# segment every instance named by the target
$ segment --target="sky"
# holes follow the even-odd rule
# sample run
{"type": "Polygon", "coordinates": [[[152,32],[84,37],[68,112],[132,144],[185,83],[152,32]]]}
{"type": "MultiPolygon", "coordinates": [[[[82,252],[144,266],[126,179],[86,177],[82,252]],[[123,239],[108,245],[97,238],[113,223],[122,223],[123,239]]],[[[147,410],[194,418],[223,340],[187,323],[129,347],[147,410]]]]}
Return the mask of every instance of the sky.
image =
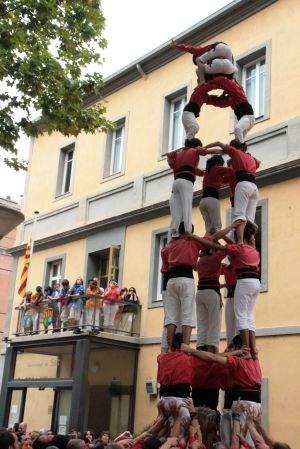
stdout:
{"type": "MultiPolygon", "coordinates": [[[[231,2],[230,0],[125,0],[102,0],[102,8],[106,23],[106,27],[103,33],[108,42],[108,48],[103,52],[104,62],[100,72],[104,78],[110,75],[163,44],[231,2]]],[[[12,169],[6,167],[2,161],[3,153],[0,148],[0,197],[9,197],[13,200],[19,202],[23,193],[25,181],[25,172],[16,172],[12,169]]],[[[21,158],[27,159],[29,150],[29,139],[24,137],[17,143],[21,158]]]]}

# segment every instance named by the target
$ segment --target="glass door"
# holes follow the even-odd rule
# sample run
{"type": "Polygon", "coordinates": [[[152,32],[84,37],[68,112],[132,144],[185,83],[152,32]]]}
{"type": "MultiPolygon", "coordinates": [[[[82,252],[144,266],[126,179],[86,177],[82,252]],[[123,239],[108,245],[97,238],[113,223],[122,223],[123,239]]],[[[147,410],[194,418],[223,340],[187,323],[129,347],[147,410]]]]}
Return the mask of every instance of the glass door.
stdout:
{"type": "Polygon", "coordinates": [[[55,433],[58,434],[64,435],[69,433],[69,427],[70,413],[72,394],[72,389],[59,389],[55,389],[54,407],[52,419],[52,428],[55,433]]]}
{"type": "Polygon", "coordinates": [[[26,389],[14,389],[11,393],[11,399],[8,420],[8,428],[13,428],[14,424],[17,423],[21,422],[23,419],[24,406],[26,394],[26,389]]]}

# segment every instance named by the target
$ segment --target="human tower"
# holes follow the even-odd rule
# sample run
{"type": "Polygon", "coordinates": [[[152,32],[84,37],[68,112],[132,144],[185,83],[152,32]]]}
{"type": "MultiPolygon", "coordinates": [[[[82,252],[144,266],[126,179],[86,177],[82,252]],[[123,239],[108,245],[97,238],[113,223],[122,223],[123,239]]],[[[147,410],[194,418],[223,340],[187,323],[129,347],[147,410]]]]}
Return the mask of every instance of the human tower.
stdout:
{"type": "Polygon", "coordinates": [[[260,291],[260,256],[255,245],[256,224],[255,217],[258,195],[255,174],[260,162],[248,153],[245,138],[254,123],[254,113],[242,87],[236,79],[236,68],[230,46],[220,41],[201,48],[171,42],[179,50],[191,53],[197,68],[197,85],[182,113],[182,121],[186,134],[185,146],[166,154],[169,165],[175,174],[170,201],[171,220],[168,243],[161,251],[163,280],[164,328],[162,339],[162,352],[158,357],[158,380],[163,404],[167,408],[170,401],[177,400],[180,408],[181,424],[184,429],[191,418],[183,399],[191,396],[196,407],[203,406],[216,411],[218,405],[219,389],[225,390],[225,400],[221,424],[221,436],[229,446],[232,424],[232,407],[239,398],[256,416],[261,413],[261,388],[262,378],[255,338],[254,306],[260,291]],[[219,142],[214,142],[204,146],[196,136],[199,130],[197,118],[204,103],[218,107],[231,107],[236,115],[235,137],[229,145],[219,142]],[[199,207],[205,226],[205,237],[195,235],[192,220],[193,185],[197,176],[203,176],[203,191],[199,207]],[[219,277],[224,274],[227,294],[225,309],[227,352],[219,355],[220,325],[222,301],[220,293],[221,287],[219,277]],[[220,214],[219,190],[223,184],[229,184],[231,205],[231,225],[223,229],[220,214]],[[195,302],[197,329],[197,350],[189,347],[192,330],[195,326],[195,302]],[[198,168],[199,157],[213,155],[207,160],[204,172],[198,168]],[[197,271],[198,284],[196,293],[193,271],[197,271]],[[221,95],[211,95],[210,90],[222,89],[221,95]],[[225,167],[222,154],[227,154],[230,158],[225,167]],[[219,243],[220,238],[225,241],[225,245],[219,243]]]}

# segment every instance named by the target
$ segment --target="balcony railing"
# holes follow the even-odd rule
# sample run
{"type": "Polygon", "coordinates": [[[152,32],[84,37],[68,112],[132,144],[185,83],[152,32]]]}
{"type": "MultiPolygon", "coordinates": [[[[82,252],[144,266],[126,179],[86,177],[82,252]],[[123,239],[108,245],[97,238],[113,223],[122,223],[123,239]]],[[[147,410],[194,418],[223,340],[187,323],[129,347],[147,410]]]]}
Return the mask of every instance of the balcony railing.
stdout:
{"type": "Polygon", "coordinates": [[[18,318],[16,331],[14,335],[18,336],[54,333],[69,331],[74,333],[89,332],[94,334],[98,334],[103,331],[121,335],[134,336],[140,336],[140,328],[141,306],[135,303],[112,299],[98,295],[84,295],[82,296],[48,301],[47,299],[37,305],[30,304],[16,308],[18,311],[18,318]]]}

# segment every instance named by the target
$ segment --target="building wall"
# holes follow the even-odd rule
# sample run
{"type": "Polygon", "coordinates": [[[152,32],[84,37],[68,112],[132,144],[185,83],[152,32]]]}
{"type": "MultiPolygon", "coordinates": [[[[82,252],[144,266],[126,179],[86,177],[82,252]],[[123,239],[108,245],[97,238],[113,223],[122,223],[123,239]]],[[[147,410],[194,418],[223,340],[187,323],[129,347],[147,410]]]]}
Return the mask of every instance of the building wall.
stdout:
{"type": "Polygon", "coordinates": [[[7,250],[15,245],[16,229],[14,229],[7,235],[0,240],[0,338],[2,333],[3,334],[7,303],[7,298],[9,289],[10,277],[12,269],[12,258],[7,252],[7,250]]]}

